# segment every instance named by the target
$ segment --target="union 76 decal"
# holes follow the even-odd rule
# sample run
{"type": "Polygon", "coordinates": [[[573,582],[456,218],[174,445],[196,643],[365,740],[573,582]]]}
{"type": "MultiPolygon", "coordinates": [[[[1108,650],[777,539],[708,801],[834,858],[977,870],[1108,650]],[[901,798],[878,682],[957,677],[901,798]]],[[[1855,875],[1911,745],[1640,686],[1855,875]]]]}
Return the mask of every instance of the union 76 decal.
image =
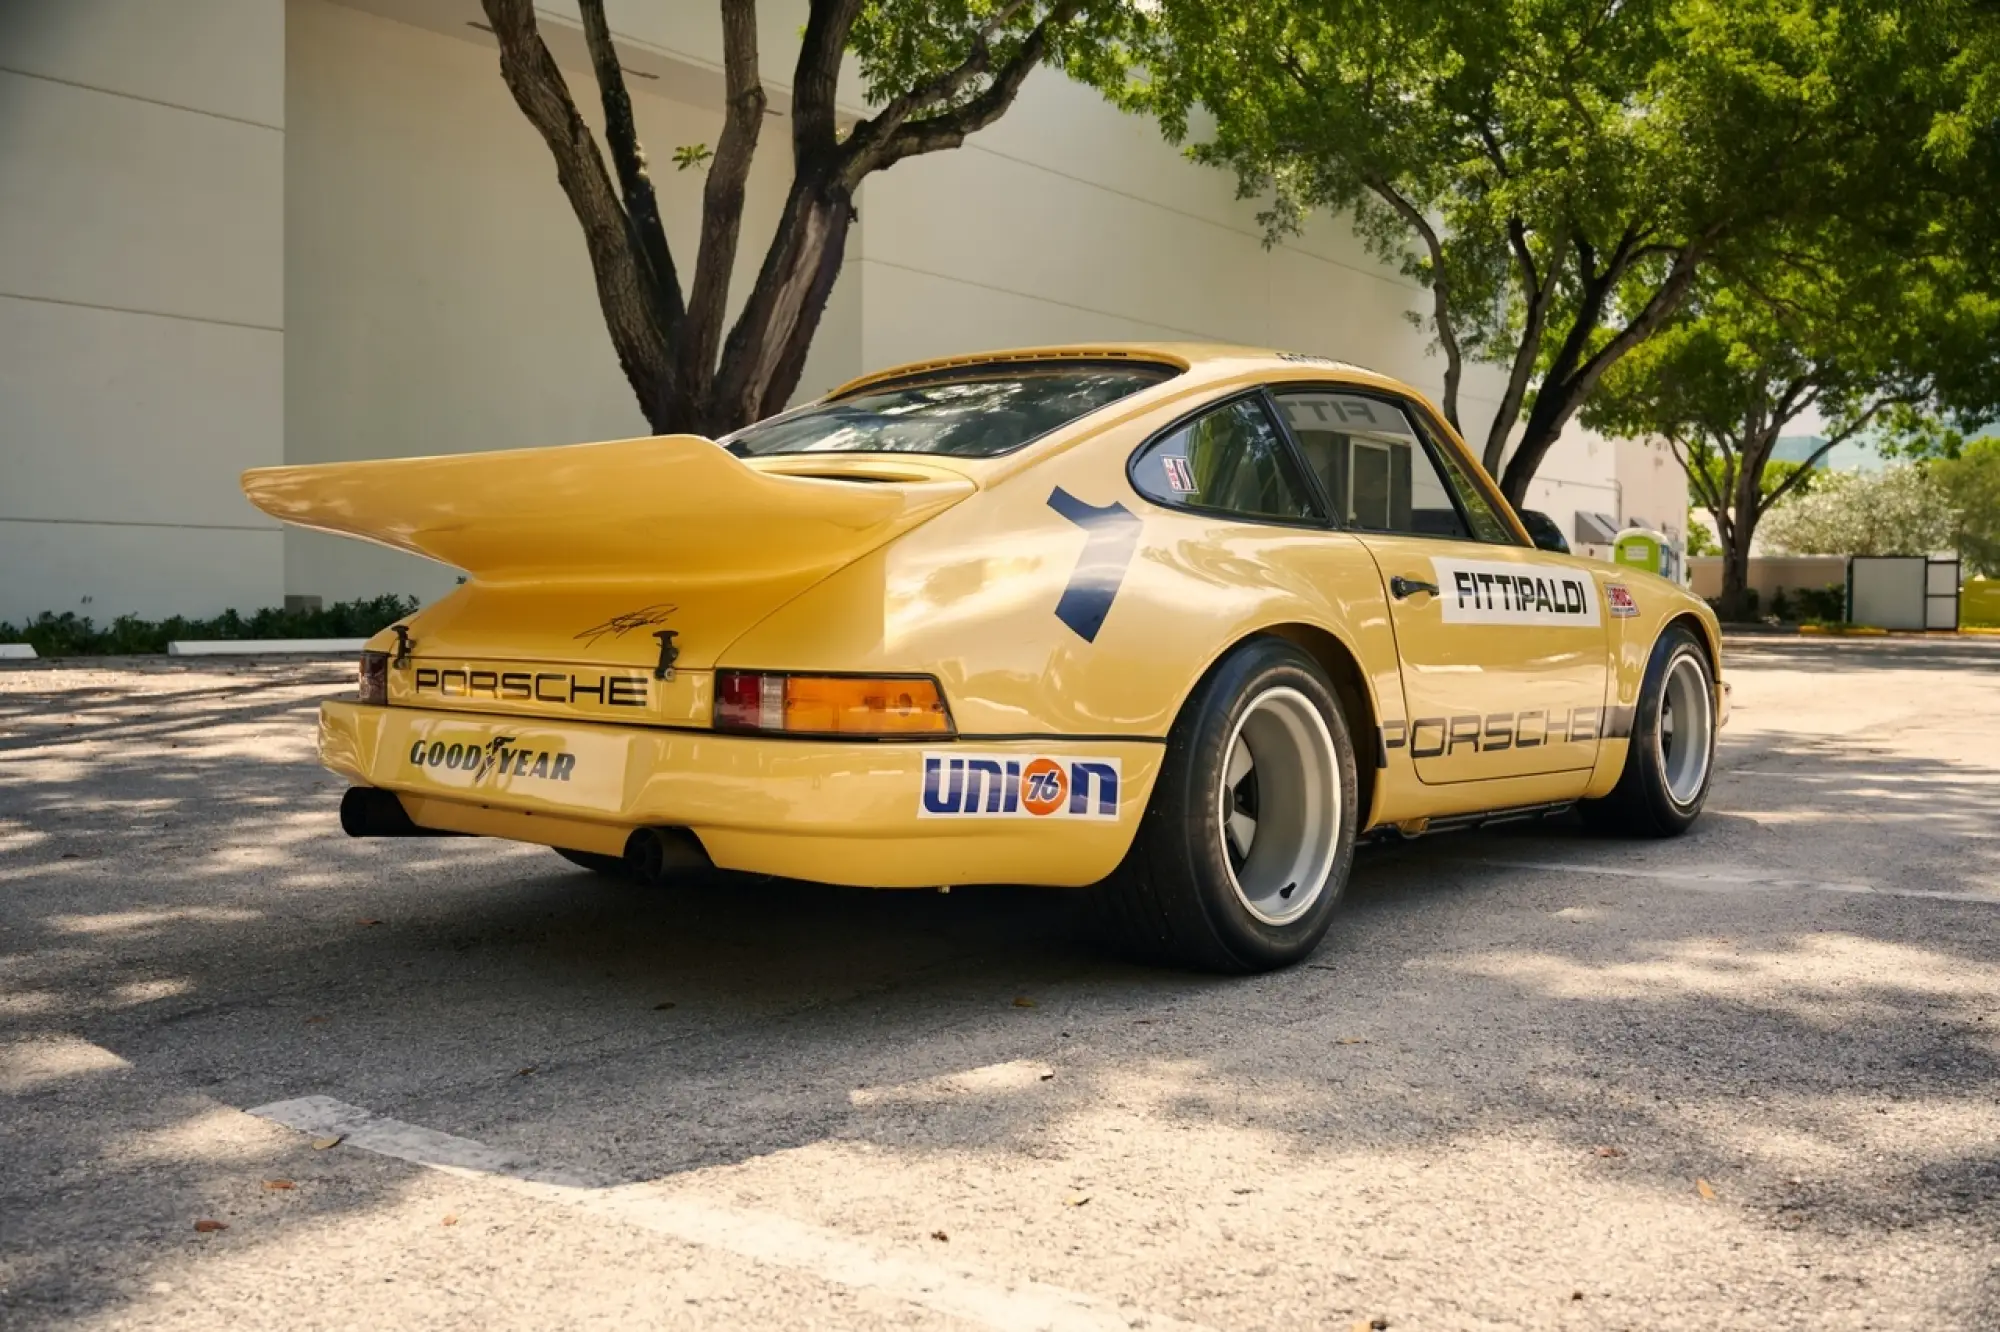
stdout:
{"type": "Polygon", "coordinates": [[[1442,617],[1446,624],[1527,625],[1590,627],[1600,624],[1600,613],[1594,578],[1584,572],[1553,565],[1432,557],[1442,617]]]}
{"type": "Polygon", "coordinates": [[[1122,768],[1116,758],[1086,759],[1040,755],[925,752],[923,782],[918,811],[920,817],[1113,820],[1118,816],[1122,768]]]}

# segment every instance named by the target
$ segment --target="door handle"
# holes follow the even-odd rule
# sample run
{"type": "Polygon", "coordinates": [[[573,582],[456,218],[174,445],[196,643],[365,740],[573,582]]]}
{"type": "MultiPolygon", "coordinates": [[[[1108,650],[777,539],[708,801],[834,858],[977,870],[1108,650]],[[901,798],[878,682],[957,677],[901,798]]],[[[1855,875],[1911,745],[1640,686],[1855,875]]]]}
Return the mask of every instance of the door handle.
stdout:
{"type": "Polygon", "coordinates": [[[1390,590],[1396,599],[1405,599],[1419,592],[1427,593],[1434,597],[1440,593],[1436,584],[1396,575],[1390,581],[1390,590]]]}

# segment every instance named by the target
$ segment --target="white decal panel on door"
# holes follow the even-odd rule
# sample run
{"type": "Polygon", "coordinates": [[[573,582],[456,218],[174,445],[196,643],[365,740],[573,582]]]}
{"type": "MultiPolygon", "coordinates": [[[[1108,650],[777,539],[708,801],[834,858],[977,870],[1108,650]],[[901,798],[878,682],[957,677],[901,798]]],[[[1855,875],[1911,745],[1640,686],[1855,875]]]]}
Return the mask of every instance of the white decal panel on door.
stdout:
{"type": "Polygon", "coordinates": [[[1590,627],[1600,624],[1600,610],[1594,579],[1582,572],[1566,567],[1509,562],[1468,560],[1433,555],[1431,562],[1437,579],[1442,620],[1448,624],[1523,625],[1590,627]]]}

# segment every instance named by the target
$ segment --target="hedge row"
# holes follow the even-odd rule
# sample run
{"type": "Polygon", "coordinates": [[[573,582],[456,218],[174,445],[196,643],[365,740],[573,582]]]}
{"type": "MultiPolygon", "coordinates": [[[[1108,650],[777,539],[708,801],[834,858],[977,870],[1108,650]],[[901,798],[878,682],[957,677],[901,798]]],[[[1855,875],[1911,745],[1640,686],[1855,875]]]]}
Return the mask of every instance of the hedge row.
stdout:
{"type": "Polygon", "coordinates": [[[371,599],[344,602],[305,612],[266,608],[246,616],[232,609],[208,620],[175,616],[158,622],[122,615],[100,629],[92,620],[67,611],[59,615],[45,611],[23,626],[0,621],[0,643],[27,642],[43,657],[164,653],[170,640],[250,640],[304,638],[366,638],[418,609],[417,599],[385,594],[371,599]]]}

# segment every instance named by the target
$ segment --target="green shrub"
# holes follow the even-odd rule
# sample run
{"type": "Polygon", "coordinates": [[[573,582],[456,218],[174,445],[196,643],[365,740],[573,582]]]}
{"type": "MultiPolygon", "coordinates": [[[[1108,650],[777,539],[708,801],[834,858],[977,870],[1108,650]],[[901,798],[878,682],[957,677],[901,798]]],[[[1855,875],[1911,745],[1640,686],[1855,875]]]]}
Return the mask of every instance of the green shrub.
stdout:
{"type": "Polygon", "coordinates": [[[1843,622],[1846,612],[1846,589],[1844,584],[1832,584],[1820,589],[1801,588],[1795,591],[1794,607],[1801,621],[1832,623],[1843,622]]]}
{"type": "Polygon", "coordinates": [[[162,621],[150,621],[126,614],[100,629],[89,617],[44,612],[21,627],[0,621],[0,642],[28,642],[40,657],[163,653],[174,640],[251,640],[301,638],[365,638],[417,610],[418,600],[392,594],[304,611],[265,608],[246,617],[233,609],[209,620],[174,616],[162,621]]]}

